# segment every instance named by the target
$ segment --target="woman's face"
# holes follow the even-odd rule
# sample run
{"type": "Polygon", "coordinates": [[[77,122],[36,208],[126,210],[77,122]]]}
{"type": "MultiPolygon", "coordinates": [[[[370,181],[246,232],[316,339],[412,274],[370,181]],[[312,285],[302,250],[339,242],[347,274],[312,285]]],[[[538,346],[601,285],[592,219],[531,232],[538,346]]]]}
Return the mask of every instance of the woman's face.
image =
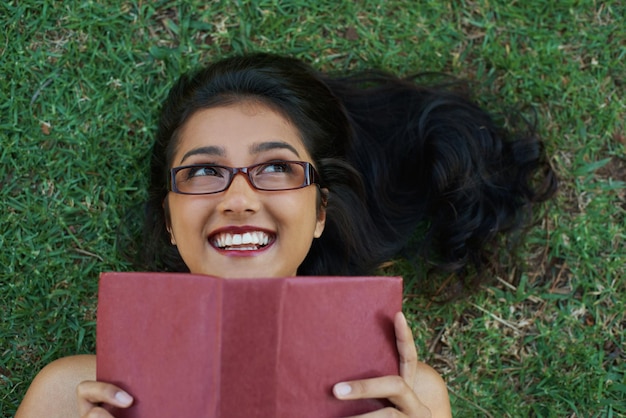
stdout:
{"type": "MultiPolygon", "coordinates": [[[[249,278],[294,276],[309,250],[313,239],[321,235],[325,222],[325,209],[318,208],[317,187],[313,185],[294,190],[276,191],[258,191],[249,184],[244,174],[238,173],[226,191],[207,195],[185,195],[169,192],[166,198],[166,204],[169,211],[169,226],[172,244],[176,245],[190,272],[230,278],[249,278]],[[251,238],[255,243],[257,238],[268,245],[249,244],[251,238]],[[232,240],[233,245],[224,246],[232,240]],[[236,245],[240,241],[246,244],[236,245]]],[[[261,104],[249,102],[201,110],[192,115],[180,130],[172,166],[210,163],[233,167],[243,167],[274,160],[312,161],[300,138],[298,130],[280,114],[261,104]]]]}

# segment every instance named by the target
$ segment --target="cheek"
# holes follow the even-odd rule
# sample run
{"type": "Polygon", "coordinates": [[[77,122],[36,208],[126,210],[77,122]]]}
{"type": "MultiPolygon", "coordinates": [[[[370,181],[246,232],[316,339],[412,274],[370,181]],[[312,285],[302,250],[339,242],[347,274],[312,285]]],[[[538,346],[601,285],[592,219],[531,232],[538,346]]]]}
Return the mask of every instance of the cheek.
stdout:
{"type": "Polygon", "coordinates": [[[313,236],[317,227],[320,211],[317,206],[318,202],[317,193],[306,190],[307,193],[303,193],[301,196],[295,197],[291,200],[288,212],[285,207],[284,213],[289,213],[290,220],[298,229],[302,233],[308,235],[313,236]]]}
{"type": "Polygon", "coordinates": [[[185,196],[173,194],[169,198],[168,204],[169,214],[169,225],[171,232],[174,236],[184,234],[188,231],[193,230],[198,230],[199,225],[203,224],[205,220],[205,214],[209,213],[211,204],[207,200],[192,196],[185,196]]]}

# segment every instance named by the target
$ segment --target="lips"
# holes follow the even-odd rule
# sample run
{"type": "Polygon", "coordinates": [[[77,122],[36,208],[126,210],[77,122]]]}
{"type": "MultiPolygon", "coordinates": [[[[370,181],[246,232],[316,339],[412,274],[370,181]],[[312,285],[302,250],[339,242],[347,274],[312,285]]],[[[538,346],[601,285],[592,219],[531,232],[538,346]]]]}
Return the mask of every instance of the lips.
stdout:
{"type": "Polygon", "coordinates": [[[252,251],[261,249],[269,245],[274,240],[273,235],[267,232],[259,230],[249,230],[251,231],[239,232],[233,232],[225,231],[216,233],[211,236],[210,239],[211,244],[221,250],[230,251],[252,251]]]}

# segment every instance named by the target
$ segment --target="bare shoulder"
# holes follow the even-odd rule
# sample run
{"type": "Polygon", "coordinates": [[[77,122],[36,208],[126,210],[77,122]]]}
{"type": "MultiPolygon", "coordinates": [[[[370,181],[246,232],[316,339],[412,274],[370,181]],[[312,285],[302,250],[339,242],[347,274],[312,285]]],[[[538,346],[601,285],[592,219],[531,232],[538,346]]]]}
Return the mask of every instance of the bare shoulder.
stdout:
{"type": "Polygon", "coordinates": [[[95,380],[96,374],[96,357],[92,355],[79,355],[59,359],[52,362],[43,368],[37,375],[31,384],[14,418],[47,417],[78,417],[76,388],[79,383],[86,380],[95,380]]]}
{"type": "Polygon", "coordinates": [[[433,418],[444,417],[451,417],[450,401],[446,384],[438,372],[426,364],[418,361],[416,377],[413,388],[420,399],[431,411],[433,418]]]}

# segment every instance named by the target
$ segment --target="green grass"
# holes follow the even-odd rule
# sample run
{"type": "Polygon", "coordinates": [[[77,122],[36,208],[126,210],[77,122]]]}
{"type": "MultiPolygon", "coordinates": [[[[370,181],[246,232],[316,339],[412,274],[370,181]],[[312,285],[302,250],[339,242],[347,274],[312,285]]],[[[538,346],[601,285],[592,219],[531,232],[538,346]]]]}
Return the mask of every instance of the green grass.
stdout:
{"type": "MultiPolygon", "coordinates": [[[[485,89],[485,98],[496,95],[508,104],[529,104],[536,108],[552,160],[561,178],[561,191],[549,209],[538,215],[539,227],[531,232],[521,254],[525,265],[464,300],[439,307],[420,297],[407,297],[405,306],[414,327],[421,357],[442,372],[449,386],[455,416],[617,417],[626,414],[625,339],[626,111],[626,7],[622,1],[503,1],[367,0],[351,2],[290,0],[154,2],[98,1],[56,2],[31,0],[2,2],[0,12],[0,230],[0,417],[12,416],[32,377],[44,364],[60,356],[94,351],[97,278],[100,271],[129,269],[116,249],[117,227],[127,212],[145,198],[147,159],[155,125],[155,111],[173,80],[181,73],[226,54],[261,50],[292,54],[312,62],[319,68],[334,72],[375,66],[403,74],[419,71],[444,71],[473,80],[485,89]]],[[[419,282],[400,266],[414,286],[408,292],[419,293],[419,282]]]]}

